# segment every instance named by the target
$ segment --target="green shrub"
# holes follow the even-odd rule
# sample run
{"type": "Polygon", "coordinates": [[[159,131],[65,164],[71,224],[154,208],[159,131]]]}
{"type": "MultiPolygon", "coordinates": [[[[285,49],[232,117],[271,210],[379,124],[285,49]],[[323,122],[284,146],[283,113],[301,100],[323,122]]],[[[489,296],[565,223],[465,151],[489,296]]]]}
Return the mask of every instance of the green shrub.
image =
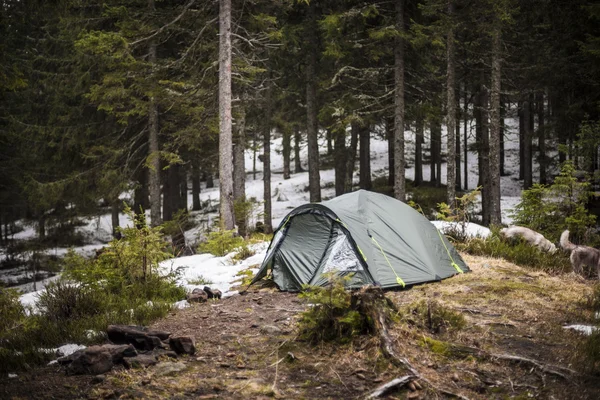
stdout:
{"type": "Polygon", "coordinates": [[[188,283],[192,285],[209,285],[213,283],[213,282],[207,279],[200,275],[198,277],[194,279],[188,280],[188,283]]]}
{"type": "Polygon", "coordinates": [[[500,236],[497,229],[493,227],[491,236],[485,239],[476,238],[463,242],[455,243],[455,247],[459,250],[477,256],[486,256],[504,259],[518,265],[544,271],[550,273],[563,273],[571,270],[570,262],[567,254],[562,252],[557,252],[553,254],[543,252],[536,247],[530,245],[522,240],[516,240],[506,239],[500,236]]]}
{"type": "Polygon", "coordinates": [[[438,205],[446,201],[446,187],[417,186],[419,187],[407,188],[410,200],[417,206],[426,217],[430,218],[435,216],[438,205]]]}
{"type": "Polygon", "coordinates": [[[254,255],[256,252],[249,247],[245,241],[239,248],[239,249],[236,253],[232,258],[232,261],[235,262],[241,261],[246,259],[254,255]]]}
{"type": "Polygon", "coordinates": [[[83,318],[100,314],[105,310],[105,305],[106,297],[103,291],[97,291],[90,287],[82,285],[68,283],[64,281],[51,282],[46,286],[46,290],[40,295],[37,305],[40,312],[50,320],[59,323],[65,323],[71,320],[83,318]]]}
{"type": "Polygon", "coordinates": [[[199,253],[209,253],[215,256],[221,257],[226,255],[243,245],[244,241],[243,237],[235,236],[235,230],[224,231],[220,230],[209,233],[207,241],[199,245],[198,250],[199,253]]]}
{"type": "Polygon", "coordinates": [[[579,182],[576,176],[576,171],[571,161],[567,161],[562,165],[560,174],[555,179],[553,184],[549,186],[536,184],[531,189],[523,191],[520,203],[515,208],[512,216],[515,225],[525,226],[543,234],[549,241],[558,242],[561,233],[566,229],[570,229],[571,237],[591,245],[600,243],[600,238],[595,234],[591,234],[591,228],[595,227],[595,216],[589,213],[586,207],[592,193],[590,185],[587,181],[579,182]]]}
{"type": "Polygon", "coordinates": [[[344,279],[334,275],[329,275],[330,284],[326,287],[306,287],[304,292],[300,293],[300,297],[312,305],[310,309],[302,313],[299,323],[300,332],[299,337],[313,343],[337,340],[344,342],[348,341],[352,336],[365,332],[368,326],[362,315],[358,311],[351,309],[351,294],[345,290],[344,279]]]}

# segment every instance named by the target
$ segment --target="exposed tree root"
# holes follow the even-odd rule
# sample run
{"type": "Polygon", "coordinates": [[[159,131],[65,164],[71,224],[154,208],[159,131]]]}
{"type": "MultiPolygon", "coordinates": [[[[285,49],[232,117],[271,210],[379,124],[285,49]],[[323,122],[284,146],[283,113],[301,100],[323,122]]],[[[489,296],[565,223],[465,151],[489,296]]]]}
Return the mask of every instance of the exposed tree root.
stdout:
{"type": "Polygon", "coordinates": [[[416,378],[412,375],[407,375],[400,378],[397,378],[393,380],[378,387],[367,396],[366,399],[373,399],[378,398],[383,396],[392,390],[402,387],[410,382],[416,378]]]}
{"type": "Polygon", "coordinates": [[[527,364],[535,367],[547,374],[557,376],[563,379],[568,380],[570,379],[569,375],[574,375],[576,372],[568,368],[558,366],[554,365],[547,365],[535,360],[513,355],[505,354],[489,354],[488,356],[493,359],[505,360],[527,364]]]}

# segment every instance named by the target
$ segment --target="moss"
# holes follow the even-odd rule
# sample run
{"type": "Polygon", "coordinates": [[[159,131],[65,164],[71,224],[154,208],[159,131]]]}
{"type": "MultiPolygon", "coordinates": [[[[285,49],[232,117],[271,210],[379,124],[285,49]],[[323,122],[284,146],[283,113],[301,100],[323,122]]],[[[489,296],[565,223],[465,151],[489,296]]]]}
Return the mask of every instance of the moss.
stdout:
{"type": "Polygon", "coordinates": [[[451,346],[449,343],[437,340],[424,336],[421,340],[420,345],[427,348],[435,354],[440,355],[448,358],[451,354],[451,349],[450,351],[451,346]]]}

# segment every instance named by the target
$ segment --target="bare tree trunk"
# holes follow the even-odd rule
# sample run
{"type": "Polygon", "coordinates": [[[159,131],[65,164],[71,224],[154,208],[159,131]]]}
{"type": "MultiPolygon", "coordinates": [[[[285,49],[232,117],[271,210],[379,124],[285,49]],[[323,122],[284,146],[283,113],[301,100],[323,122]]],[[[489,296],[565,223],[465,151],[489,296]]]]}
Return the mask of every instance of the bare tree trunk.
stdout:
{"type": "Polygon", "coordinates": [[[245,146],[246,142],[245,133],[246,113],[244,105],[240,105],[239,120],[237,124],[236,135],[234,149],[234,161],[233,172],[234,180],[233,191],[235,218],[238,229],[238,234],[242,237],[246,237],[247,233],[247,220],[248,216],[244,211],[246,210],[245,203],[246,199],[245,186],[246,177],[245,168],[245,146]],[[239,205],[236,210],[235,205],[239,205]]]}
{"type": "Polygon", "coordinates": [[[308,158],[310,202],[321,202],[321,197],[319,162],[318,133],[317,86],[316,82],[317,68],[317,39],[316,35],[317,29],[316,2],[312,1],[308,6],[308,28],[307,37],[308,53],[306,69],[306,94],[307,128],[308,158]]]}
{"type": "MultiPolygon", "coordinates": [[[[455,65],[454,42],[454,31],[451,23],[447,36],[447,107],[446,111],[447,139],[447,204],[452,208],[454,208],[456,196],[456,141],[456,109],[455,86],[455,65]]],[[[448,0],[448,14],[451,19],[454,13],[454,7],[453,0],[448,0]]]]}
{"type": "Polygon", "coordinates": [[[113,200],[111,206],[111,216],[112,230],[112,234],[115,239],[120,239],[121,237],[121,233],[118,229],[120,225],[119,221],[120,201],[117,196],[117,198],[113,200]]]}
{"type": "Polygon", "coordinates": [[[272,221],[272,210],[271,187],[270,150],[271,132],[272,106],[271,102],[272,90],[269,86],[266,91],[265,106],[265,113],[263,129],[263,158],[264,172],[263,176],[264,190],[264,233],[268,234],[273,232],[272,221]]]}
{"type": "Polygon", "coordinates": [[[214,188],[214,182],[213,165],[209,166],[209,169],[206,174],[206,188],[214,188]]]}
{"type": "Polygon", "coordinates": [[[441,142],[442,135],[441,134],[442,129],[441,125],[441,121],[435,120],[431,126],[431,132],[433,152],[432,157],[433,161],[432,165],[435,170],[435,180],[431,182],[433,182],[436,188],[441,186],[441,166],[442,162],[441,151],[442,147],[441,142]]]}
{"type": "Polygon", "coordinates": [[[436,174],[437,170],[436,165],[436,133],[435,122],[431,121],[430,124],[430,183],[437,186],[436,181],[437,183],[436,174]]]}
{"type": "Polygon", "coordinates": [[[395,172],[394,153],[394,118],[385,118],[385,123],[386,135],[388,146],[388,185],[393,188],[395,181],[395,177],[394,170],[395,172]]]}
{"type": "Polygon", "coordinates": [[[137,214],[143,213],[147,209],[149,208],[148,189],[148,175],[149,171],[144,168],[140,168],[136,174],[136,186],[134,190],[134,209],[133,211],[137,214]]]}
{"type": "Polygon", "coordinates": [[[345,144],[346,138],[346,134],[344,129],[336,129],[334,137],[334,153],[335,175],[335,186],[336,196],[342,195],[345,191],[346,169],[346,159],[347,153],[345,144]]]}
{"type": "Polygon", "coordinates": [[[501,95],[500,109],[500,172],[501,176],[506,176],[505,169],[505,135],[504,137],[505,129],[505,123],[506,107],[503,100],[501,95]]]}
{"type": "MultiPolygon", "coordinates": [[[[501,210],[500,199],[501,195],[500,186],[500,145],[501,127],[500,120],[501,116],[500,107],[501,77],[501,32],[499,26],[495,26],[492,35],[492,63],[491,82],[490,105],[490,150],[489,154],[490,184],[490,223],[496,225],[501,224],[501,210]]],[[[497,20],[495,24],[500,24],[497,20]]]]}
{"type": "Polygon", "coordinates": [[[404,96],[404,42],[403,38],[404,28],[404,0],[396,0],[395,4],[396,18],[395,24],[397,30],[400,34],[396,36],[394,51],[395,61],[395,85],[394,108],[394,176],[395,180],[394,185],[394,197],[399,200],[404,201],[406,196],[405,177],[405,161],[404,120],[405,105],[404,96]]]}
{"type": "MultiPolygon", "coordinates": [[[[152,96],[149,103],[148,125],[149,137],[149,154],[148,156],[150,160],[149,179],[151,219],[151,226],[157,226],[161,224],[161,214],[160,210],[161,206],[160,169],[159,145],[158,108],[155,100],[152,96]]],[[[151,39],[149,49],[149,63],[152,65],[156,63],[156,42],[151,39]]],[[[155,10],[154,0],[149,0],[149,10],[152,14],[155,10]]]]}
{"type": "Polygon", "coordinates": [[[180,171],[179,173],[180,165],[178,164],[172,164],[167,170],[167,177],[165,180],[163,194],[163,221],[170,221],[173,219],[173,215],[179,210],[180,202],[180,171]]]}
{"type": "Polygon", "coordinates": [[[301,163],[300,151],[301,143],[302,140],[300,130],[299,128],[296,124],[294,127],[294,161],[295,165],[294,170],[295,173],[299,173],[304,172],[301,163]]]}
{"type": "Polygon", "coordinates": [[[198,162],[196,158],[192,162],[192,210],[195,211],[201,210],[202,206],[201,205],[200,194],[201,190],[200,179],[200,172],[198,162]]]}
{"type": "Polygon", "coordinates": [[[253,175],[253,180],[256,180],[256,175],[257,171],[256,167],[257,153],[258,140],[257,139],[257,131],[255,128],[253,131],[252,143],[253,142],[252,148],[253,152],[253,171],[252,169],[253,175]]]}
{"type": "Polygon", "coordinates": [[[456,191],[460,191],[462,187],[462,181],[461,177],[462,173],[461,166],[461,118],[460,95],[460,85],[458,85],[455,97],[456,100],[455,107],[455,147],[456,183],[455,185],[456,191]]]}
{"type": "Polygon", "coordinates": [[[353,176],[355,164],[356,152],[358,147],[359,127],[357,123],[353,122],[351,125],[351,141],[350,146],[347,151],[348,151],[346,170],[345,188],[345,192],[348,193],[352,191],[353,183],[353,176]]]}
{"type": "Polygon", "coordinates": [[[416,119],[415,149],[415,176],[414,185],[417,186],[421,185],[423,182],[423,165],[422,146],[424,142],[424,123],[422,115],[421,116],[419,112],[416,119]]]}
{"type": "Polygon", "coordinates": [[[538,120],[539,154],[540,182],[542,184],[547,184],[547,167],[546,144],[545,124],[544,103],[544,92],[539,92],[537,96],[537,108],[538,120]]]}
{"type": "Polygon", "coordinates": [[[526,135],[525,114],[524,104],[522,100],[519,100],[518,103],[519,131],[519,180],[523,180],[525,175],[524,170],[525,172],[525,157],[524,148],[525,146],[524,139],[526,135]]]}
{"type": "Polygon", "coordinates": [[[327,149],[327,155],[330,156],[333,154],[333,135],[332,130],[328,128],[326,131],[327,149]]]}
{"type": "Polygon", "coordinates": [[[360,145],[359,150],[359,186],[361,189],[370,190],[372,189],[371,173],[370,162],[370,131],[369,126],[361,126],[359,136],[360,145]]]}
{"type": "Polygon", "coordinates": [[[463,100],[464,98],[463,111],[464,112],[463,119],[464,123],[463,130],[464,154],[464,191],[468,190],[468,175],[469,177],[468,170],[468,126],[469,120],[468,99],[468,95],[467,86],[465,83],[464,88],[464,95],[463,100]]]}
{"type": "Polygon", "coordinates": [[[288,125],[284,127],[282,134],[282,138],[283,168],[283,176],[284,180],[290,179],[290,175],[291,171],[290,167],[291,159],[291,136],[292,136],[290,127],[288,125]]]}
{"type": "Polygon", "coordinates": [[[219,179],[220,201],[220,224],[222,229],[227,230],[234,230],[233,186],[232,149],[232,114],[231,101],[232,101],[231,74],[231,0],[220,0],[219,15],[219,124],[219,179]]]}
{"type": "Polygon", "coordinates": [[[179,179],[180,187],[179,185],[180,191],[179,202],[178,206],[178,210],[183,210],[188,211],[188,177],[186,168],[182,167],[179,169],[180,175],[179,179]]]}
{"type": "Polygon", "coordinates": [[[523,101],[523,123],[524,127],[523,148],[524,165],[523,176],[524,181],[523,186],[525,190],[529,189],[533,185],[532,172],[532,162],[531,158],[532,152],[532,141],[531,122],[530,120],[532,116],[530,110],[531,112],[531,107],[529,101],[523,101]]]}
{"type": "MultiPolygon", "coordinates": [[[[481,116],[482,130],[481,134],[482,158],[482,194],[482,221],[485,226],[490,225],[490,206],[491,208],[490,199],[491,191],[490,182],[489,141],[488,106],[489,100],[487,90],[483,82],[481,85],[481,116]]],[[[484,82],[485,77],[482,71],[481,81],[484,82]]]]}

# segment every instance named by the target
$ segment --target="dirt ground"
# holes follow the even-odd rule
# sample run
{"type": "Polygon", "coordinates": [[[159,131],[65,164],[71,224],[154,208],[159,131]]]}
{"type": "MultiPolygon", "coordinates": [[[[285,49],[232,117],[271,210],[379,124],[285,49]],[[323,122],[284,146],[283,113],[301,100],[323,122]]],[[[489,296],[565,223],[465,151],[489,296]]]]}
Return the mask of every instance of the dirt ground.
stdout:
{"type": "MultiPolygon", "coordinates": [[[[405,386],[385,397],[391,399],[444,399],[452,393],[460,398],[477,399],[600,399],[600,380],[586,372],[575,353],[583,338],[579,333],[562,328],[565,324],[590,322],[592,314],[584,305],[593,284],[571,275],[552,276],[522,268],[498,259],[463,256],[473,271],[444,281],[414,287],[408,290],[386,293],[400,310],[390,330],[397,353],[405,357],[422,378],[418,381],[422,389],[413,391],[405,386]],[[455,317],[462,322],[458,328],[443,322],[435,326],[436,309],[444,311],[446,320],[455,317]],[[428,304],[433,323],[419,313],[419,305],[428,304]],[[526,360],[516,361],[508,356],[516,356],[526,360]]],[[[297,339],[297,321],[299,314],[308,307],[296,294],[282,293],[273,289],[256,287],[245,294],[172,312],[152,327],[181,335],[195,336],[197,351],[195,355],[180,358],[186,369],[170,375],[159,375],[156,368],[111,371],[101,383],[94,383],[90,376],[67,377],[58,367],[38,368],[11,379],[0,377],[0,399],[58,399],[75,398],[96,399],[137,398],[158,399],[362,399],[383,383],[407,375],[407,371],[392,364],[381,352],[378,338],[366,335],[358,337],[346,344],[325,343],[315,346],[297,339]]]]}

